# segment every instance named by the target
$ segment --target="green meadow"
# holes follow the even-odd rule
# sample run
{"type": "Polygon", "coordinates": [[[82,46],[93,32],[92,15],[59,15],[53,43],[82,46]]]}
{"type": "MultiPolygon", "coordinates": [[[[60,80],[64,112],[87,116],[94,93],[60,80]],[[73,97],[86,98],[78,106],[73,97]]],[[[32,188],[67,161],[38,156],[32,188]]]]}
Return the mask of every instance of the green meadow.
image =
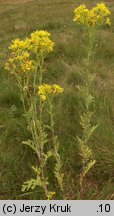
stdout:
{"type": "MultiPolygon", "coordinates": [[[[77,87],[81,82],[81,75],[80,75],[82,60],[86,54],[86,38],[82,30],[78,28],[73,20],[74,15],[73,12],[76,7],[81,4],[85,4],[90,8],[96,5],[100,1],[94,0],[48,0],[12,1],[0,1],[0,199],[43,199],[39,187],[24,194],[21,191],[21,187],[24,181],[34,176],[30,166],[37,164],[37,160],[36,156],[28,146],[22,145],[22,141],[27,139],[28,135],[25,120],[23,116],[23,110],[22,103],[19,97],[19,91],[13,77],[9,72],[5,70],[5,63],[9,55],[8,47],[13,39],[18,38],[23,39],[28,36],[34,31],[38,29],[46,30],[51,33],[51,39],[55,42],[54,50],[46,57],[45,64],[45,71],[43,75],[44,82],[50,84],[56,83],[63,87],[64,91],[62,95],[56,103],[55,110],[55,130],[60,142],[60,152],[63,163],[63,167],[65,182],[65,189],[68,199],[79,199],[79,175],[81,168],[81,157],[79,153],[79,145],[76,138],[81,135],[80,116],[82,105],[78,94],[77,87]]],[[[92,200],[102,199],[106,200],[114,199],[114,2],[106,0],[105,3],[111,13],[111,26],[97,31],[96,41],[94,45],[95,56],[91,66],[91,71],[96,74],[91,90],[95,100],[93,108],[94,114],[92,120],[94,124],[99,124],[90,140],[90,144],[96,163],[87,174],[85,184],[86,185],[83,199],[92,200]]],[[[49,175],[50,180],[54,186],[53,176],[49,175]]],[[[49,173],[52,168],[51,162],[48,165],[49,173]]],[[[59,194],[55,199],[60,199],[59,194]]]]}

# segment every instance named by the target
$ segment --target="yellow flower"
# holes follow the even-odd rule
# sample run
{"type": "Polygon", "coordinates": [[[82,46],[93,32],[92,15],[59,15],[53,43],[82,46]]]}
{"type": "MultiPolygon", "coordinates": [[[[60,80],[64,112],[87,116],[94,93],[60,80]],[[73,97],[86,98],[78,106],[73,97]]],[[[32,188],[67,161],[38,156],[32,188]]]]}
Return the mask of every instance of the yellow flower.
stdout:
{"type": "Polygon", "coordinates": [[[22,49],[20,50],[22,50],[26,48],[27,48],[28,45],[27,44],[26,40],[24,41],[25,40],[16,39],[14,40],[13,40],[11,45],[9,47],[10,50],[15,50],[13,51],[18,50],[22,49]]]}
{"type": "Polygon", "coordinates": [[[43,102],[44,101],[45,101],[50,94],[52,95],[62,93],[64,89],[59,86],[60,85],[55,84],[51,85],[45,84],[38,86],[38,94],[43,102]]]}
{"type": "Polygon", "coordinates": [[[26,72],[29,71],[34,70],[34,66],[33,61],[26,59],[27,60],[23,61],[23,64],[21,66],[22,71],[26,72]]]}
{"type": "Polygon", "coordinates": [[[75,15],[73,21],[77,22],[79,24],[85,25],[86,24],[89,13],[89,11],[86,7],[85,5],[80,5],[79,7],[74,10],[75,15]]]}
{"type": "Polygon", "coordinates": [[[49,192],[48,193],[47,197],[49,201],[50,200],[51,200],[56,193],[56,192],[51,191],[49,192]]]}
{"type": "Polygon", "coordinates": [[[110,13],[110,12],[107,7],[106,7],[104,3],[100,3],[95,7],[90,10],[87,9],[85,5],[81,5],[74,10],[74,14],[75,14],[73,21],[74,21],[83,26],[89,27],[91,26],[98,27],[102,26],[106,24],[111,25],[111,22],[109,17],[110,13]]]}
{"type": "Polygon", "coordinates": [[[51,86],[51,89],[52,93],[56,94],[57,93],[62,93],[64,89],[59,86],[60,85],[55,84],[51,86]]]}
{"type": "Polygon", "coordinates": [[[111,22],[109,18],[107,18],[106,23],[106,24],[110,26],[111,24],[111,22]]]}
{"type": "Polygon", "coordinates": [[[14,73],[18,71],[18,73],[31,71],[35,69],[35,62],[37,65],[37,60],[39,59],[35,58],[33,61],[34,54],[41,60],[42,56],[44,58],[47,54],[53,50],[54,43],[50,40],[50,38],[51,34],[49,32],[41,30],[39,31],[37,30],[31,34],[30,38],[25,38],[25,40],[16,39],[11,42],[13,43],[9,46],[10,52],[10,56],[6,63],[5,67],[7,70],[11,70],[14,73]]]}
{"type": "Polygon", "coordinates": [[[40,97],[42,101],[45,101],[46,100],[46,96],[42,94],[41,93],[40,97]]]}
{"type": "Polygon", "coordinates": [[[11,57],[10,57],[6,63],[5,68],[5,69],[10,70],[17,72],[18,70],[18,73],[31,71],[32,70],[34,70],[34,63],[33,61],[29,59],[30,54],[26,51],[23,52],[23,51],[20,53],[15,53],[13,52],[11,57]]]}
{"type": "Polygon", "coordinates": [[[49,32],[41,30],[39,32],[38,30],[32,33],[29,41],[29,45],[28,48],[35,53],[40,54],[46,54],[52,51],[53,49],[54,44],[50,39],[51,34],[49,32]]]}

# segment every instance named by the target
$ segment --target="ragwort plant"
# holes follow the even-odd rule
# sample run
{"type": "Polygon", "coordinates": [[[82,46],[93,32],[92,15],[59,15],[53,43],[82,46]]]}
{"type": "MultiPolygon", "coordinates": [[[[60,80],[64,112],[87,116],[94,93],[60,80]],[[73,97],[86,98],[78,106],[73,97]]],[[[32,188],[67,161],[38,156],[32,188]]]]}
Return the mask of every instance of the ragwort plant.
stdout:
{"type": "Polygon", "coordinates": [[[47,54],[53,50],[54,44],[49,37],[51,36],[49,32],[41,30],[33,32],[30,37],[25,39],[26,40],[15,39],[9,47],[10,55],[6,63],[5,68],[10,71],[12,75],[14,75],[18,87],[20,92],[20,98],[23,104],[24,113],[23,116],[25,117],[27,124],[27,129],[30,135],[30,139],[21,143],[29,146],[36,154],[38,158],[38,167],[31,166],[37,178],[33,178],[23,183],[22,188],[22,192],[27,191],[30,189],[34,189],[37,187],[41,187],[45,193],[46,199],[52,199],[56,192],[54,191],[50,191],[50,184],[48,180],[48,174],[46,168],[48,159],[51,157],[54,157],[55,163],[54,173],[57,180],[63,197],[63,178],[62,165],[61,158],[59,152],[59,143],[58,138],[54,130],[54,114],[53,107],[54,105],[53,100],[54,96],[62,93],[63,89],[59,85],[53,84],[55,85],[42,84],[43,79],[44,65],[44,61],[47,54]],[[44,115],[45,111],[47,111],[50,119],[50,122],[47,126],[45,122],[44,115]],[[52,138],[50,140],[47,128],[49,129],[52,134],[52,138]],[[51,141],[52,145],[49,145],[51,141]]]}
{"type": "Polygon", "coordinates": [[[85,58],[83,60],[82,71],[81,69],[82,77],[82,84],[78,87],[80,98],[82,98],[83,104],[83,111],[80,112],[80,124],[82,128],[82,135],[81,137],[77,137],[80,148],[80,154],[82,158],[82,169],[80,175],[80,198],[83,199],[84,197],[85,182],[85,178],[87,174],[94,165],[96,162],[93,156],[93,154],[92,150],[90,146],[90,139],[92,136],[98,125],[93,125],[92,122],[93,115],[92,106],[94,103],[94,97],[91,92],[92,83],[93,83],[95,76],[95,74],[91,72],[91,67],[94,56],[94,44],[97,30],[106,25],[111,25],[110,18],[109,19],[110,12],[107,8],[104,3],[99,3],[101,4],[97,4],[97,6],[92,8],[91,10],[87,9],[85,5],[81,5],[74,10],[74,17],[73,21],[75,22],[82,27],[87,39],[87,54],[85,58]]]}
{"type": "Polygon", "coordinates": [[[50,126],[48,126],[52,134],[52,143],[54,148],[53,149],[53,154],[56,161],[55,166],[54,173],[59,185],[61,193],[62,193],[62,197],[65,198],[64,186],[64,182],[63,181],[64,175],[62,171],[62,164],[59,152],[59,143],[57,135],[55,133],[54,124],[55,126],[54,117],[54,111],[53,100],[53,96],[56,94],[61,93],[63,92],[63,88],[55,84],[53,85],[44,84],[39,86],[38,87],[38,93],[40,97],[43,102],[47,102],[48,107],[48,111],[50,119],[50,126]]]}

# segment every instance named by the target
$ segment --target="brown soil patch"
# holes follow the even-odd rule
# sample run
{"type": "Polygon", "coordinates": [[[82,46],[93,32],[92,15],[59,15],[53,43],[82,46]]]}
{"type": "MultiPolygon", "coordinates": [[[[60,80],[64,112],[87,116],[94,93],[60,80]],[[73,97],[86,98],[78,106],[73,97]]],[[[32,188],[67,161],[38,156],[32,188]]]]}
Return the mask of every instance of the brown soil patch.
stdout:
{"type": "Polygon", "coordinates": [[[26,3],[32,1],[30,0],[0,0],[0,3],[8,4],[9,2],[9,4],[22,3],[26,3]]]}

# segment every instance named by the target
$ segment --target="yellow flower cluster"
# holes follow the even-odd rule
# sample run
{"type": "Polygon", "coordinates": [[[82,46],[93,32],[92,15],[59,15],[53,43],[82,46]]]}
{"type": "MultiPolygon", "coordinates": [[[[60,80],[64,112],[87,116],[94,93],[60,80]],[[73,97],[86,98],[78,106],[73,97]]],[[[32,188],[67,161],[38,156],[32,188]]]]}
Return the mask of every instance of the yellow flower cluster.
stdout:
{"type": "Polygon", "coordinates": [[[44,101],[45,101],[50,93],[51,95],[52,93],[52,95],[61,93],[65,90],[58,85],[56,84],[51,85],[45,84],[42,85],[38,86],[38,94],[43,102],[44,101]]]}
{"type": "MultiPolygon", "coordinates": [[[[12,70],[12,72],[22,73],[20,72],[24,71],[22,72],[28,72],[32,70],[34,70],[34,61],[30,60],[29,58],[30,54],[26,51],[24,51],[20,50],[20,48],[17,50],[13,51],[11,56],[6,63],[5,68],[8,70],[12,70]]],[[[13,44],[12,45],[13,47],[13,44]]]]}
{"type": "Polygon", "coordinates": [[[17,38],[18,39],[13,40],[11,45],[9,47],[10,50],[16,51],[20,51],[26,48],[27,48],[28,44],[27,46],[27,41],[25,40],[21,40],[17,38]]]}
{"type": "Polygon", "coordinates": [[[37,30],[31,34],[30,38],[26,38],[25,40],[16,39],[11,42],[13,43],[9,46],[10,52],[11,50],[10,57],[6,63],[5,68],[14,72],[24,72],[33,71],[35,67],[35,61],[31,59],[33,55],[31,54],[34,53],[40,57],[40,56],[44,56],[44,57],[50,52],[53,50],[54,43],[48,38],[52,35],[49,32],[41,30],[39,31],[37,30]]]}
{"type": "Polygon", "coordinates": [[[53,49],[54,44],[50,39],[51,34],[49,32],[42,30],[38,31],[36,31],[32,33],[30,39],[28,41],[28,49],[33,51],[35,53],[42,54],[46,54],[52,51],[53,49]]]}
{"type": "Polygon", "coordinates": [[[41,30],[37,31],[39,30],[36,31],[32,33],[31,34],[30,38],[26,38],[25,40],[16,39],[12,41],[12,43],[9,48],[9,49],[17,52],[18,50],[18,52],[24,49],[26,49],[33,52],[37,53],[40,52],[44,52],[48,53],[52,51],[53,50],[54,42],[53,43],[50,39],[51,34],[47,31],[41,30]]]}
{"type": "Polygon", "coordinates": [[[83,26],[91,27],[90,26],[98,27],[102,26],[106,24],[109,25],[111,25],[111,22],[109,17],[110,13],[110,12],[107,7],[106,7],[104,3],[100,3],[98,4],[97,5],[97,6],[92,8],[91,10],[87,9],[88,8],[84,5],[81,5],[74,10],[74,14],[75,14],[73,21],[74,21],[83,26]]]}

